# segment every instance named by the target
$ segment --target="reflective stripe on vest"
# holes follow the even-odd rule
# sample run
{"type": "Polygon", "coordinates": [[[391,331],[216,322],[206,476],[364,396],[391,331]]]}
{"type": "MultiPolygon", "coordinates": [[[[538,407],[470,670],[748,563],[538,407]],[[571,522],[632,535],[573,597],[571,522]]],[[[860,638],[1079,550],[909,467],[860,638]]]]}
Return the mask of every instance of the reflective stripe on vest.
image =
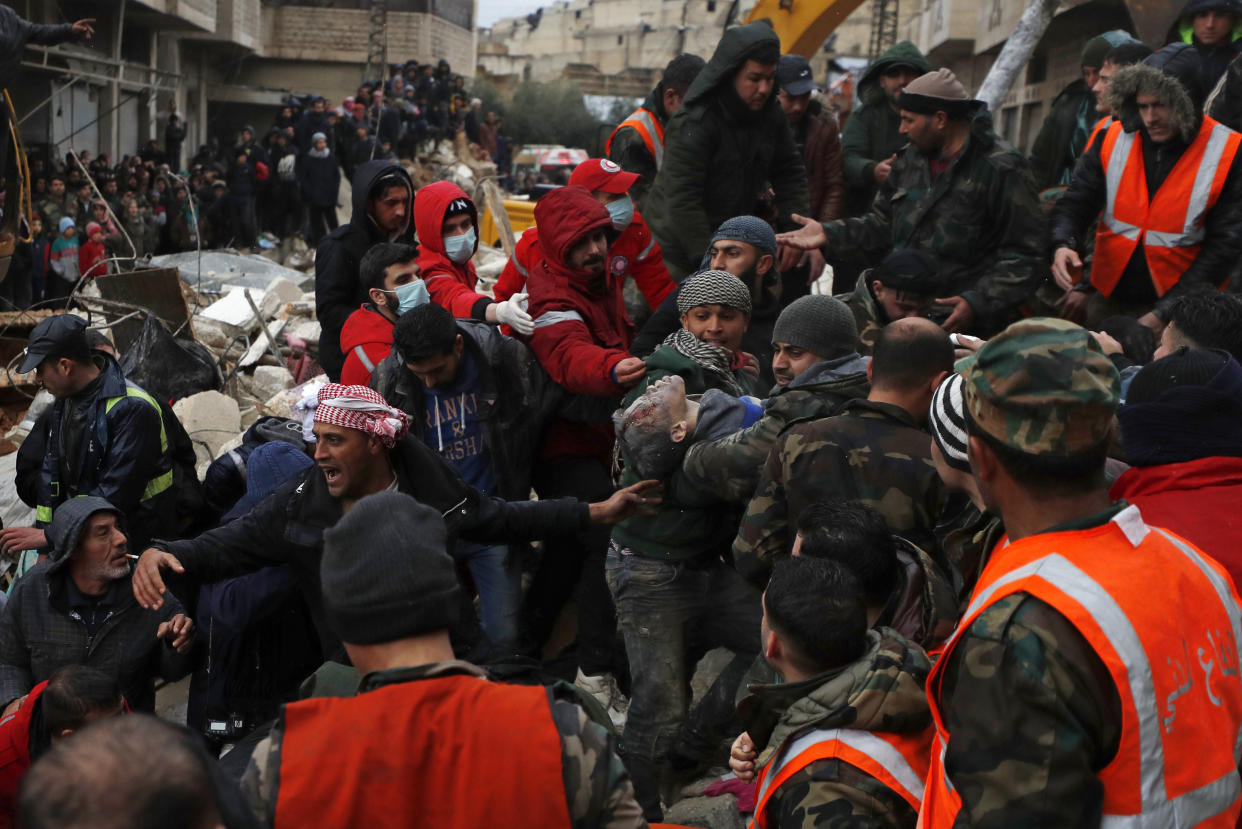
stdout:
{"type": "Polygon", "coordinates": [[[580,322],[585,324],[581,315],[575,311],[570,310],[568,311],[554,311],[546,312],[535,319],[535,325],[536,329],[546,327],[565,322],[580,322]]]}
{"type": "Polygon", "coordinates": [[[1194,141],[1187,147],[1154,195],[1148,194],[1141,140],[1136,140],[1137,133],[1126,133],[1119,121],[1110,125],[1101,146],[1101,162],[1105,172],[1106,202],[1099,226],[1091,282],[1106,295],[1110,295],[1141,240],[1156,294],[1164,296],[1196,258],[1205,237],[1205,216],[1216,202],[1242,139],[1241,135],[1206,117],[1194,141]]]}
{"type": "MultiPolygon", "coordinates": [[[[126,395],[108,399],[105,404],[105,415],[111,411],[121,400],[128,398],[137,398],[143,400],[155,410],[160,423],[160,440],[161,454],[167,457],[168,449],[168,442],[164,424],[162,410],[157,402],[147,392],[136,386],[129,384],[126,389],[126,395]]],[[[174,480],[174,473],[171,468],[166,472],[158,475],[149,480],[139,501],[147,501],[172,487],[174,480]]]]}
{"type": "MultiPolygon", "coordinates": [[[[1061,548],[1066,553],[1050,552],[989,580],[986,571],[956,632],[928,681],[939,745],[935,753],[919,825],[938,828],[952,825],[962,804],[945,772],[944,759],[949,738],[940,711],[940,679],[958,638],[990,604],[1013,593],[1025,592],[1047,603],[1072,622],[1109,669],[1117,686],[1123,709],[1122,737],[1117,756],[1099,774],[1104,790],[1104,827],[1234,826],[1242,793],[1237,767],[1242,755],[1242,682],[1238,676],[1236,643],[1242,640],[1242,612],[1228,580],[1191,546],[1167,533],[1147,527],[1135,506],[1118,513],[1107,527],[1122,532],[1132,548],[1149,545],[1150,557],[1164,565],[1171,586],[1199,609],[1207,629],[1200,648],[1182,630],[1198,622],[1179,618],[1170,634],[1181,636],[1181,652],[1166,655],[1167,641],[1144,642],[1116,596],[1083,568],[1096,569],[1089,556],[1120,556],[1125,550],[1095,534],[1049,534],[1046,549],[1061,548]],[[1180,706],[1193,736],[1205,728],[1220,728],[1221,722],[1204,725],[1203,713],[1221,709],[1217,718],[1233,718],[1229,758],[1207,740],[1171,744],[1184,755],[1171,764],[1166,757],[1165,736],[1173,734],[1180,706]],[[1166,771],[1180,778],[1179,785],[1199,783],[1170,798],[1166,771]],[[1194,567],[1180,567],[1165,561],[1174,550],[1194,567]],[[1214,767],[1218,777],[1201,782],[1195,777],[1214,767]],[[1158,684],[1149,653],[1154,648],[1155,668],[1166,681],[1158,684]],[[1202,766],[1185,762],[1191,751],[1202,766]],[[1196,696],[1179,703],[1179,698],[1193,690],[1196,696]],[[1218,625],[1222,613],[1228,624],[1223,630],[1218,625]],[[1210,594],[1220,602],[1213,609],[1210,594]],[[1212,588],[1208,592],[1198,575],[1212,588]]],[[[1096,570],[1118,586],[1118,564],[1096,570]]],[[[1022,550],[1018,556],[1037,554],[1036,550],[1022,550]]],[[[1153,619],[1144,620],[1151,636],[1153,619]]],[[[1142,602],[1143,596],[1132,596],[1129,601],[1142,602]]],[[[1170,631],[1159,630],[1155,640],[1170,631]]]]}
{"type": "Polygon", "coordinates": [[[359,345],[354,347],[353,351],[355,355],[369,373],[373,373],[375,369],[375,365],[369,358],[362,346],[359,345]]]}
{"type": "Polygon", "coordinates": [[[1093,145],[1096,139],[1101,133],[1106,131],[1109,126],[1113,123],[1113,117],[1110,115],[1103,117],[1097,121],[1090,134],[1086,146],[1085,144],[1084,152],[1093,145]]]}
{"type": "MultiPolygon", "coordinates": [[[[814,729],[785,744],[764,770],[755,802],[753,827],[767,828],[766,806],[769,800],[790,777],[819,759],[839,758],[878,779],[909,803],[914,810],[918,811],[924,792],[925,761],[917,768],[894,743],[871,732],[852,729],[814,729]]],[[[920,758],[925,760],[930,732],[917,735],[889,735],[906,746],[920,758]]]]}
{"type": "Polygon", "coordinates": [[[606,141],[605,154],[609,154],[612,141],[619,131],[624,128],[634,129],[642,139],[648,151],[654,157],[657,170],[662,166],[664,137],[664,129],[655,115],[644,108],[639,108],[617,127],[606,141]]]}

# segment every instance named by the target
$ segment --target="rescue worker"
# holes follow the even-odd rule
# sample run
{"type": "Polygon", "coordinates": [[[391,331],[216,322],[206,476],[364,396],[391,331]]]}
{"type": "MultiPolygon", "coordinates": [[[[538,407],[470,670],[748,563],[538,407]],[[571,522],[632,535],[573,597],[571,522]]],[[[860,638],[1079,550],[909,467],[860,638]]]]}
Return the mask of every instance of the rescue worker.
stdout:
{"type": "Polygon", "coordinates": [[[990,115],[979,101],[971,100],[952,72],[944,68],[913,80],[900,94],[901,131],[911,142],[897,157],[867,215],[826,224],[799,216],[803,229],[778,235],[779,243],[804,250],[823,246],[829,260],[836,253],[879,261],[893,249],[916,248],[938,256],[946,296],[938,298],[934,316],[947,331],[986,334],[1005,326],[1041,282],[1036,269],[1044,257],[1042,216],[1027,162],[1017,150],[993,132],[990,115]]]}
{"type": "Polygon", "coordinates": [[[499,302],[476,291],[477,277],[471,260],[478,248],[478,215],[476,206],[458,186],[449,181],[440,181],[420,188],[414,207],[414,220],[420,246],[419,264],[424,282],[432,300],[451,312],[455,317],[507,325],[521,335],[530,335],[534,330],[533,320],[523,307],[527,295],[509,296],[499,302]]]}
{"type": "Polygon", "coordinates": [[[617,126],[605,143],[604,154],[627,172],[634,173],[639,177],[629,191],[636,205],[640,207],[663,162],[665,129],[670,119],[681,109],[688,90],[706,62],[698,55],[683,53],[672,59],[665,67],[661,80],[644,101],[642,105],[617,126]]]}
{"type": "Polygon", "coordinates": [[[930,665],[922,649],[887,627],[868,629],[862,591],[852,571],[835,561],[796,556],[777,565],[763,597],[762,644],[764,657],[782,679],[779,683],[752,686],[737,708],[747,728],[732,745],[730,767],[744,783],[757,779],[753,826],[762,829],[802,829],[813,815],[818,823],[914,829],[916,824],[933,732],[923,687],[930,665]]]}
{"type": "Polygon", "coordinates": [[[1061,290],[1071,290],[1083,265],[1078,250],[1091,223],[1104,211],[1097,226],[1089,289],[1084,289],[1088,327],[1115,313],[1135,317],[1158,336],[1166,323],[1169,304],[1194,286],[1221,286],[1228,278],[1242,249],[1242,170],[1237,163],[1242,136],[1200,113],[1203,97],[1198,55],[1189,44],[1169,44],[1140,64],[1123,69],[1112,76],[1106,100],[1119,118],[1085,155],[1066,194],[1059,201],[1052,217],[1053,275],[1061,290]]]}
{"type": "Polygon", "coordinates": [[[1242,4],[1235,0],[1188,0],[1178,17],[1169,41],[1178,41],[1193,46],[1201,59],[1205,90],[1212,90],[1242,49],[1242,4]]]}
{"type": "MultiPolygon", "coordinates": [[[[611,278],[624,282],[631,277],[649,307],[655,310],[676,287],[664,264],[660,248],[634,202],[633,190],[640,180],[639,174],[626,171],[609,158],[595,158],[581,163],[572,172],[568,184],[586,188],[609,212],[615,237],[610,242],[607,260],[607,268],[611,278]]],[[[539,230],[537,226],[524,231],[516,245],[515,251],[497,280],[494,290],[497,299],[503,301],[520,292],[525,298],[531,268],[540,255],[538,247],[539,230]]]]}
{"type": "Polygon", "coordinates": [[[930,675],[927,686],[937,733],[919,824],[934,829],[965,825],[1114,826],[1234,826],[1242,809],[1237,733],[1242,725],[1242,685],[1236,643],[1242,635],[1238,596],[1223,568],[1186,541],[1145,523],[1140,507],[1111,501],[1104,469],[1120,390],[1118,373],[1087,331],[1063,320],[1035,318],[1016,323],[981,347],[963,373],[970,466],[985,502],[1003,521],[1008,535],[993,547],[962,620],[930,675]]]}
{"type": "Polygon", "coordinates": [[[341,376],[345,385],[369,385],[375,368],[386,359],[392,350],[394,325],[401,314],[430,301],[426,283],[420,276],[417,245],[379,243],[366,252],[360,265],[360,278],[368,293],[369,301],[351,314],[341,331],[341,345],[346,354],[341,376]]]}
{"type": "Polygon", "coordinates": [[[49,418],[46,445],[37,490],[35,527],[10,527],[0,532],[0,547],[9,552],[48,547],[45,529],[51,521],[54,509],[74,497],[93,495],[107,500],[124,516],[126,530],[133,545],[144,545],[156,537],[175,538],[178,534],[173,457],[161,407],[147,392],[126,380],[114,356],[89,347],[85,320],[72,314],[47,317],[33,329],[19,373],[34,371],[41,385],[56,399],[49,418]]]}
{"type": "Polygon", "coordinates": [[[337,526],[326,532],[320,569],[325,612],[362,678],[357,697],[310,699],[286,705],[270,735],[255,748],[241,785],[259,821],[275,828],[317,825],[341,827],[439,825],[509,827],[542,826],[604,827],[645,826],[626,771],[615,751],[616,739],[551,688],[492,683],[482,669],[455,659],[447,630],[454,625],[461,602],[446,529],[438,512],[399,492],[382,492],[362,498],[337,526]]]}
{"type": "Polygon", "coordinates": [[[859,333],[859,354],[870,355],[880,331],[891,322],[909,317],[926,316],[939,292],[940,282],[938,264],[933,254],[917,249],[894,250],[878,265],[862,273],[852,292],[843,298],[853,312],[859,333]]]}

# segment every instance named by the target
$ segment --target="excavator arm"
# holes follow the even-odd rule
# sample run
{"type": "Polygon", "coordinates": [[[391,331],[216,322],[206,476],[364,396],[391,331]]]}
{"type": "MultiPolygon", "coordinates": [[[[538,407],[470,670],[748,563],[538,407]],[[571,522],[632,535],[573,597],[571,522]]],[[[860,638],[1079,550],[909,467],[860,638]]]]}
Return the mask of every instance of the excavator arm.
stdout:
{"type": "Polygon", "coordinates": [[[746,23],[767,19],[780,38],[782,54],[797,54],[809,58],[820,48],[828,37],[845,18],[861,6],[864,0],[758,0],[747,17],[746,23]]]}

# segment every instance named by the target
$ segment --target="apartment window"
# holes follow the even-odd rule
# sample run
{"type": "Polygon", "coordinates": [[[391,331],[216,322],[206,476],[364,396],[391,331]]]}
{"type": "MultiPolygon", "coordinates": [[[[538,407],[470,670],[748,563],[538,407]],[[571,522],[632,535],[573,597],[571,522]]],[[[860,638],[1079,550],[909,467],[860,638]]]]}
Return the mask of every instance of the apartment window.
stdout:
{"type": "Polygon", "coordinates": [[[715,12],[717,5],[716,0],[708,0],[707,5],[707,12],[711,13],[715,12]]]}
{"type": "Polygon", "coordinates": [[[624,40],[622,35],[618,35],[617,38],[617,44],[618,46],[623,45],[624,40]]]}
{"type": "Polygon", "coordinates": [[[579,20],[581,17],[581,10],[576,10],[575,13],[575,20],[579,20]]]}
{"type": "Polygon", "coordinates": [[[1026,84],[1036,84],[1041,83],[1046,80],[1047,76],[1048,62],[1048,56],[1046,52],[1037,52],[1032,55],[1027,64],[1026,79],[1026,84]]]}

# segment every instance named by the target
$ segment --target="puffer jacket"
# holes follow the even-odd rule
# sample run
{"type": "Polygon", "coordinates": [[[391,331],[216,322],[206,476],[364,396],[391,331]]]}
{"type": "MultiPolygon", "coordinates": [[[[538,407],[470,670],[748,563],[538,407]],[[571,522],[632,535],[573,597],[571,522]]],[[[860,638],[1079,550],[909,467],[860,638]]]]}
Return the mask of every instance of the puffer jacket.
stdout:
{"type": "MultiPolygon", "coordinates": [[[[457,199],[466,199],[469,203],[471,217],[477,233],[478,225],[477,208],[460,187],[448,181],[439,181],[421,188],[415,199],[414,220],[420,246],[419,263],[421,274],[433,302],[450,311],[455,318],[484,320],[487,306],[493,303],[492,299],[475,291],[477,277],[472,261],[457,264],[446,256],[442,232],[445,215],[451,203],[457,199]]],[[[475,252],[479,246],[476,237],[475,252]]]]}
{"type": "MultiPolygon", "coordinates": [[[[922,649],[889,628],[869,630],[865,654],[855,662],[803,681],[783,684],[750,686],[751,695],[739,702],[738,713],[757,750],[756,769],[762,769],[774,760],[779,749],[811,729],[839,729],[930,737],[932,722],[924,688],[931,664],[922,649]]],[[[852,764],[836,758],[818,760],[793,775],[772,794],[767,804],[767,826],[802,826],[798,815],[831,814],[852,825],[883,827],[914,827],[917,817],[915,810],[886,784],[852,764]]]]}
{"type": "Polygon", "coordinates": [[[340,336],[342,351],[346,354],[340,382],[347,385],[369,385],[375,368],[390,355],[392,349],[394,323],[376,310],[374,305],[368,302],[364,304],[347,319],[340,336]]]}
{"type": "Polygon", "coordinates": [[[867,211],[878,189],[873,175],[876,164],[889,158],[906,146],[907,140],[899,133],[900,121],[898,113],[890,106],[879,83],[879,78],[890,68],[901,65],[910,66],[922,73],[931,71],[930,64],[914,44],[903,40],[881,54],[864,72],[857,85],[860,101],[846,122],[842,136],[843,172],[848,189],[846,215],[859,215],[867,211]]]}
{"type": "Polygon", "coordinates": [[[813,365],[782,389],[777,389],[764,403],[764,415],[750,427],[719,439],[695,443],[688,451],[683,464],[683,471],[690,482],[711,492],[723,501],[743,505],[754,495],[765,459],[781,434],[796,424],[834,415],[848,399],[866,399],[871,388],[866,373],[868,359],[853,354],[813,365]]]}
{"type": "Polygon", "coordinates": [[[763,215],[770,212],[760,204],[769,185],[773,192],[779,230],[794,229],[791,213],[806,215],[810,207],[805,166],[774,90],[762,111],[736,114],[745,107],[733,91],[732,78],[750,55],[780,40],[766,23],[754,23],[725,30],[713,56],[688,89],[683,107],[670,120],[666,130],[664,160],[643,205],[645,217],[668,262],[685,275],[695,270],[715,228],[727,219],[740,215],[763,215]]]}
{"type": "MultiPolygon", "coordinates": [[[[513,500],[521,500],[529,496],[536,452],[545,422],[560,404],[564,394],[562,389],[550,380],[528,347],[518,340],[504,336],[494,325],[459,319],[457,325],[464,344],[463,359],[472,359],[479,368],[482,385],[478,416],[483,432],[483,442],[492,460],[500,496],[513,500]]],[[[406,412],[411,417],[410,430],[420,441],[428,428],[424,384],[405,367],[398,354],[393,353],[373,372],[371,387],[384,396],[389,404],[406,412]]]]}
{"type": "MultiPolygon", "coordinates": [[[[539,257],[531,270],[527,285],[530,301],[529,312],[537,325],[529,345],[550,378],[571,394],[618,400],[625,389],[615,381],[613,370],[625,358],[634,335],[634,326],[626,311],[622,282],[605,269],[599,276],[573,270],[568,263],[569,252],[580,239],[601,229],[612,235],[612,222],[607,210],[583,187],[565,186],[543,197],[535,207],[535,219],[540,231],[539,257]]],[[[606,418],[598,422],[574,423],[558,416],[545,433],[541,458],[546,461],[568,457],[597,456],[605,461],[610,455],[613,440],[612,425],[606,418]]]]}
{"type": "MultiPolygon", "coordinates": [[[[350,221],[329,233],[317,246],[315,261],[316,315],[322,329],[319,347],[319,361],[331,381],[338,381],[345,360],[340,345],[340,334],[346,320],[367,298],[366,291],[361,284],[359,270],[362,257],[374,244],[388,240],[367,213],[367,203],[372,189],[380,178],[389,174],[395,174],[404,181],[412,193],[413,187],[408,175],[398,163],[386,161],[370,161],[359,165],[352,176],[352,213],[350,221]]],[[[394,241],[404,243],[413,242],[413,228],[407,218],[407,225],[399,231],[394,241]]]]}
{"type": "Polygon", "coordinates": [[[1188,0],[1178,17],[1177,22],[1165,42],[1182,42],[1194,46],[1200,58],[1206,91],[1212,89],[1225,73],[1229,65],[1242,51],[1242,2],[1238,0],[1188,0]],[[1194,37],[1193,20],[1200,11],[1225,10],[1234,16],[1235,24],[1228,44],[1217,46],[1209,46],[1200,42],[1194,37]]]}

